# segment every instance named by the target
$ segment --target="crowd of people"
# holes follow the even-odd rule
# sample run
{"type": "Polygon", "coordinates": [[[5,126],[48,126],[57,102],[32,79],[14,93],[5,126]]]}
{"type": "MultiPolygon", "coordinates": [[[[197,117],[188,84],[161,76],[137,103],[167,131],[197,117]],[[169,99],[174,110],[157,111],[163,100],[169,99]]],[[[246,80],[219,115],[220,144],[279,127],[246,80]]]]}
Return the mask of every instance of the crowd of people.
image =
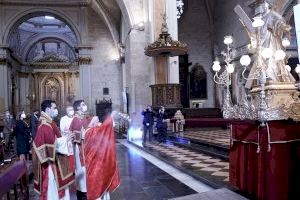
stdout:
{"type": "Polygon", "coordinates": [[[55,200],[62,199],[66,200],[70,199],[70,186],[74,184],[77,191],[77,199],[110,199],[109,193],[113,191],[120,183],[119,174],[116,161],[115,142],[110,142],[114,140],[113,118],[109,117],[102,123],[100,123],[98,117],[88,115],[88,110],[87,106],[83,100],[78,100],[74,102],[73,106],[66,106],[66,115],[61,118],[58,126],[54,120],[58,116],[58,112],[56,102],[49,100],[44,100],[41,105],[40,111],[36,110],[28,117],[23,110],[18,116],[16,121],[9,111],[5,112],[3,124],[4,125],[2,138],[4,142],[6,152],[14,151],[18,156],[20,160],[28,161],[31,150],[34,179],[34,188],[41,198],[38,199],[51,199],[55,200]]]}
{"type": "MultiPolygon", "coordinates": [[[[43,101],[39,110],[34,110],[32,114],[27,116],[23,110],[15,119],[9,111],[5,112],[3,133],[2,138],[5,144],[5,151],[16,153],[20,160],[26,161],[32,156],[34,179],[34,188],[39,194],[41,199],[70,199],[70,195],[69,186],[74,182],[77,192],[77,199],[94,199],[94,197],[105,199],[109,199],[109,192],[116,188],[120,182],[116,162],[115,148],[109,140],[114,140],[113,119],[104,121],[101,125],[97,116],[91,116],[87,114],[88,108],[83,100],[76,100],[72,106],[67,106],[65,115],[61,117],[58,125],[54,120],[58,117],[58,112],[56,102],[49,100],[43,101]],[[108,170],[103,175],[103,168],[108,170]],[[107,156],[111,157],[108,159],[103,159],[107,156]],[[102,173],[103,177],[98,176],[102,173]],[[96,146],[100,148],[93,148],[96,146]]],[[[160,107],[158,112],[154,111],[151,106],[147,106],[142,112],[143,118],[143,142],[146,143],[148,138],[149,142],[154,142],[153,127],[156,120],[156,128],[158,133],[157,142],[162,143],[166,142],[167,136],[167,117],[164,106],[160,107]]]]}

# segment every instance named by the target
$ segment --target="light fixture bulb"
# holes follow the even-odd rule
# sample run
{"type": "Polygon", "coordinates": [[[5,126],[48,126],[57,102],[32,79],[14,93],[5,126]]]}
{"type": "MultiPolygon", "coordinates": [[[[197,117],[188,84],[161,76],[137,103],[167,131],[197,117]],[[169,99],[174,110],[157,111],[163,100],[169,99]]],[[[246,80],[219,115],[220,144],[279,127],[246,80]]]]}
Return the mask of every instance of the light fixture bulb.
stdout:
{"type": "Polygon", "coordinates": [[[286,55],[286,53],[282,50],[277,50],[274,55],[276,61],[281,61],[285,59],[286,55]]]}
{"type": "Polygon", "coordinates": [[[289,72],[291,72],[291,67],[289,65],[285,65],[285,69],[289,72]]]}
{"type": "Polygon", "coordinates": [[[233,43],[233,37],[231,36],[225,36],[224,39],[224,44],[229,45],[233,43]]]}
{"type": "Polygon", "coordinates": [[[262,16],[259,15],[259,16],[254,17],[253,20],[255,21],[252,22],[252,26],[255,28],[261,27],[266,23],[262,20],[262,16]]]}
{"type": "Polygon", "coordinates": [[[46,17],[44,18],[49,20],[50,19],[51,20],[56,19],[52,16],[44,16],[46,17]]]}
{"type": "Polygon", "coordinates": [[[215,61],[214,60],[213,65],[212,67],[213,71],[218,72],[221,70],[220,62],[219,61],[215,61]]]}
{"type": "Polygon", "coordinates": [[[262,57],[265,59],[270,59],[273,55],[273,50],[270,48],[264,48],[261,53],[262,57]]]}
{"type": "Polygon", "coordinates": [[[249,55],[244,55],[240,58],[240,62],[242,66],[249,66],[251,62],[251,59],[249,55]]]}
{"type": "Polygon", "coordinates": [[[285,48],[289,46],[290,46],[290,42],[288,38],[284,38],[282,41],[283,48],[284,46],[285,48]]]}
{"type": "Polygon", "coordinates": [[[228,64],[226,68],[227,72],[231,74],[234,72],[234,65],[232,64],[228,64]]]}
{"type": "Polygon", "coordinates": [[[296,69],[295,67],[295,71],[298,75],[300,72],[300,65],[298,63],[296,69]]]}

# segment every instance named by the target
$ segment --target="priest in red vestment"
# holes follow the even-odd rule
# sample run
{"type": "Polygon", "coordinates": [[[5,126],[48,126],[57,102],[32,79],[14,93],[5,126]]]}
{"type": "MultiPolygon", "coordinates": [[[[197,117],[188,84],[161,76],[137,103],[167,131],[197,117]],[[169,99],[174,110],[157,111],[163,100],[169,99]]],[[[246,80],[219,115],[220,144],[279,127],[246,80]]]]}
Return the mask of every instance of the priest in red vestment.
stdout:
{"type": "Polygon", "coordinates": [[[75,134],[74,146],[75,164],[75,170],[77,193],[77,200],[85,199],[94,200],[96,199],[109,200],[109,192],[113,191],[118,186],[120,181],[116,162],[115,141],[113,127],[113,122],[111,118],[106,120],[99,128],[97,125],[99,121],[97,117],[91,117],[86,115],[87,107],[83,100],[78,100],[74,102],[73,106],[76,113],[70,127],[70,131],[75,134]]]}
{"type": "Polygon", "coordinates": [[[40,124],[37,130],[36,136],[33,142],[33,148],[32,152],[33,160],[34,182],[34,188],[40,195],[39,199],[42,200],[69,200],[70,198],[69,190],[69,186],[74,182],[74,171],[71,167],[69,154],[68,147],[68,142],[72,139],[73,135],[71,134],[66,137],[62,137],[57,126],[52,119],[58,115],[55,102],[50,100],[45,100],[41,105],[41,111],[40,124]]]}

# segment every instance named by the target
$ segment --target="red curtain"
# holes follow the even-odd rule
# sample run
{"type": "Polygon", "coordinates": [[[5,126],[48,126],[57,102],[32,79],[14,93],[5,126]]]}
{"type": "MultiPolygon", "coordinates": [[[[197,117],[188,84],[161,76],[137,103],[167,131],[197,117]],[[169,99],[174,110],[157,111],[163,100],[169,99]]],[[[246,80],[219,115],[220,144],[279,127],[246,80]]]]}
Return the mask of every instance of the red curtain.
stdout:
{"type": "Polygon", "coordinates": [[[232,138],[233,144],[230,149],[230,183],[234,186],[238,187],[241,191],[247,194],[254,199],[273,200],[300,199],[300,124],[288,121],[273,121],[268,123],[269,127],[269,142],[268,139],[267,127],[259,127],[259,124],[255,122],[244,121],[242,122],[232,122],[232,138]],[[256,152],[259,148],[260,152],[256,152]],[[258,135],[258,129],[260,130],[258,135]],[[269,144],[271,148],[269,149],[269,144]]]}

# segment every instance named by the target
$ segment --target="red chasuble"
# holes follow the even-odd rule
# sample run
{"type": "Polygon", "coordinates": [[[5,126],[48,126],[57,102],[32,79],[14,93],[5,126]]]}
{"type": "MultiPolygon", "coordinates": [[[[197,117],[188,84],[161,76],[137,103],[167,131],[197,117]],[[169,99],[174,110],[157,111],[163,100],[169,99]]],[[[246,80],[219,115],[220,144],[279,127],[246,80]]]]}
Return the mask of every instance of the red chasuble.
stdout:
{"type": "Polygon", "coordinates": [[[40,119],[41,123],[38,128],[36,136],[33,142],[32,158],[33,160],[34,184],[34,188],[40,195],[40,200],[47,200],[48,178],[48,166],[52,167],[53,173],[58,186],[59,196],[62,197],[64,196],[64,189],[68,186],[73,183],[75,179],[74,172],[70,167],[70,161],[69,157],[61,154],[56,153],[56,138],[61,137],[59,130],[55,123],[44,113],[42,111],[40,119]]]}
{"type": "Polygon", "coordinates": [[[104,192],[112,192],[119,186],[120,182],[119,172],[117,164],[116,155],[115,138],[113,126],[113,122],[111,116],[104,121],[102,125],[97,127],[88,129],[85,135],[85,161],[87,172],[87,196],[88,200],[94,200],[98,198],[103,196],[104,192]]]}

